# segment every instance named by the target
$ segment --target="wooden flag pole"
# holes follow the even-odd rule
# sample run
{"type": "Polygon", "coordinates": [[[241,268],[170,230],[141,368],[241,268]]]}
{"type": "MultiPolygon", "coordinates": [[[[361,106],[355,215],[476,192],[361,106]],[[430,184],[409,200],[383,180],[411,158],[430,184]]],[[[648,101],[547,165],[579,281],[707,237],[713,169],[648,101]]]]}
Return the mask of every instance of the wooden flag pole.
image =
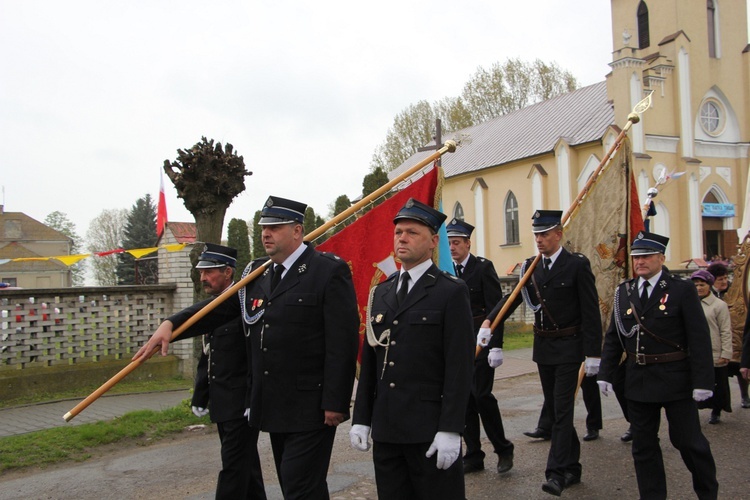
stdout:
{"type": "MultiPolygon", "coordinates": [[[[627,122],[621,131],[605,156],[571,205],[561,218],[561,225],[563,226],[574,212],[585,201],[585,196],[596,181],[598,177],[609,163],[618,149],[619,149],[627,133],[634,124],[640,122],[640,115],[651,106],[651,92],[648,96],[638,103],[634,108],[632,112],[628,115],[627,122]]],[[[534,270],[541,258],[541,254],[537,254],[530,264],[507,300],[491,324],[491,330],[494,330],[504,318],[508,311],[531,276],[534,270]]],[[[478,355],[486,345],[476,347],[475,355],[478,355]]]]}
{"type": "MultiPolygon", "coordinates": [[[[314,240],[341,222],[377,199],[406,179],[448,152],[455,152],[457,145],[455,141],[448,140],[444,146],[402,173],[381,187],[305,236],[304,240],[309,242],[314,240]]],[[[269,260],[240,280],[197,312],[178,328],[173,331],[171,339],[173,341],[187,329],[205,316],[232,295],[262,274],[270,264],[269,260]]],[[[68,422],[139,366],[159,351],[159,347],[155,347],[150,353],[132,361],[126,366],[63,416],[64,421],[68,422]]]]}

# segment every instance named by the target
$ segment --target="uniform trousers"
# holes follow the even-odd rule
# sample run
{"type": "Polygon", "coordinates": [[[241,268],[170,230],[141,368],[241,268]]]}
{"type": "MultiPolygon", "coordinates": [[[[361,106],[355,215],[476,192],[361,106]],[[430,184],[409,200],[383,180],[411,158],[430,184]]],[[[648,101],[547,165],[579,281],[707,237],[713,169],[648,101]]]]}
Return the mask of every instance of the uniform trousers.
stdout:
{"type": "Polygon", "coordinates": [[[327,426],[323,429],[305,432],[287,433],[270,432],[270,437],[278,478],[285,500],[325,500],[329,498],[328,486],[326,481],[336,429],[334,426],[327,426]]]}
{"type": "Polygon", "coordinates": [[[257,446],[259,430],[249,426],[245,417],[217,423],[217,427],[221,443],[221,449],[222,469],[219,474],[216,495],[216,499],[266,499],[260,461],[257,446]]]}
{"type": "MultiPolygon", "coordinates": [[[[602,417],[602,410],[600,392],[595,376],[590,377],[586,376],[583,380],[581,386],[582,395],[587,412],[586,421],[586,428],[589,429],[599,430],[603,428],[602,417]]],[[[551,413],[545,401],[538,422],[537,427],[549,433],[553,423],[553,421],[551,413]]]]}
{"type": "Polygon", "coordinates": [[[495,369],[489,366],[486,357],[475,361],[472,389],[467,408],[465,429],[463,438],[466,444],[466,451],[463,462],[479,466],[483,465],[485,454],[481,449],[480,436],[480,418],[486,434],[493,446],[495,452],[501,457],[512,457],[514,446],[505,436],[503,424],[497,401],[492,392],[495,369]]]}
{"type": "Polygon", "coordinates": [[[373,458],[378,498],[392,500],[464,500],[465,490],[462,461],[457,459],[448,469],[438,469],[436,465],[437,452],[430,458],[424,457],[431,443],[402,444],[386,443],[373,441],[373,458]]]}
{"type": "Polygon", "coordinates": [[[693,487],[699,499],[716,499],[718,494],[718,483],[716,477],[716,468],[709,444],[701,430],[697,407],[694,400],[689,398],[666,402],[648,403],[628,400],[628,411],[633,435],[632,452],[641,500],[667,499],[666,480],[663,459],[658,436],[661,419],[661,408],[664,408],[669,426],[669,437],[672,444],[679,452],[693,479],[693,487]]]}
{"type": "Polygon", "coordinates": [[[582,470],[580,462],[580,443],[574,425],[574,419],[575,393],[577,385],[580,363],[567,363],[554,365],[538,364],[538,369],[545,400],[545,404],[549,404],[551,414],[555,416],[551,431],[551,442],[545,474],[547,479],[555,479],[562,483],[566,472],[580,478],[582,470]]]}
{"type": "Polygon", "coordinates": [[[627,400],[625,396],[625,388],[627,368],[626,361],[618,365],[618,366],[613,375],[613,379],[612,384],[614,393],[624,416],[625,420],[629,422],[629,417],[628,413],[627,400]]]}

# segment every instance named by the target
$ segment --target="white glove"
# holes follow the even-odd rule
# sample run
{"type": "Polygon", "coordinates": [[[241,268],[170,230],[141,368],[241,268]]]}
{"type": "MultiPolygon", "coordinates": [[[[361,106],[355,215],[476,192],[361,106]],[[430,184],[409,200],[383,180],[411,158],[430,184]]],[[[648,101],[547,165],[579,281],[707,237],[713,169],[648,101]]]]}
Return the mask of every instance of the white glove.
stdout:
{"type": "Polygon", "coordinates": [[[693,392],[693,399],[697,402],[704,401],[708,399],[713,396],[713,391],[704,389],[694,389],[693,392]]]}
{"type": "Polygon", "coordinates": [[[501,348],[491,348],[488,357],[488,363],[491,368],[496,368],[503,364],[503,352],[501,348]]]}
{"type": "Polygon", "coordinates": [[[369,435],[371,427],[369,426],[358,424],[353,424],[349,433],[351,445],[355,450],[366,451],[370,449],[369,435]]]}
{"type": "Polygon", "coordinates": [[[491,328],[480,328],[478,332],[476,343],[477,346],[483,347],[487,346],[491,338],[491,328]]]}
{"type": "Polygon", "coordinates": [[[597,375],[599,371],[600,364],[601,358],[587,357],[585,360],[584,368],[585,370],[585,375],[589,377],[597,375]]]}
{"type": "Polygon", "coordinates": [[[191,408],[194,415],[199,418],[203,417],[209,413],[209,410],[205,408],[194,406],[191,407],[191,408]]]}
{"type": "Polygon", "coordinates": [[[456,461],[460,454],[461,442],[461,438],[459,433],[451,432],[440,432],[439,430],[436,434],[426,454],[427,459],[431,457],[437,452],[437,460],[436,464],[438,469],[447,469],[456,461]]]}
{"type": "Polygon", "coordinates": [[[246,417],[248,422],[250,421],[250,408],[246,408],[243,414],[244,417],[246,417]]]}
{"type": "Polygon", "coordinates": [[[612,384],[609,382],[599,380],[597,383],[599,386],[601,394],[607,397],[612,393],[614,392],[612,384]]]}

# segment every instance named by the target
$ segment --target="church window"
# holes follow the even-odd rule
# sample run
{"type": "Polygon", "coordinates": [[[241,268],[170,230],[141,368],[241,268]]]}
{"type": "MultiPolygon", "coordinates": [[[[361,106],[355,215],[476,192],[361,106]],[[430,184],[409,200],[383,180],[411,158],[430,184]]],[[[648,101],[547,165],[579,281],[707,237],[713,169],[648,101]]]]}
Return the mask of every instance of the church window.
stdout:
{"type": "Polygon", "coordinates": [[[511,190],[506,198],[505,205],[505,224],[506,244],[510,244],[519,243],[518,205],[517,199],[511,190]]]}
{"type": "Polygon", "coordinates": [[[453,214],[453,218],[463,221],[465,217],[464,212],[464,211],[461,204],[457,202],[454,207],[453,214]]]}
{"type": "Polygon", "coordinates": [[[700,108],[700,125],[704,132],[712,136],[718,136],[723,132],[724,124],[724,114],[720,102],[714,99],[710,98],[703,102],[700,108]]]}
{"type": "Polygon", "coordinates": [[[716,48],[715,25],[715,8],[713,0],[707,0],[707,18],[708,40],[708,45],[709,57],[716,57],[716,48]]]}
{"type": "Polygon", "coordinates": [[[641,1],[638,6],[637,13],[638,39],[638,48],[643,49],[650,46],[649,22],[648,15],[648,9],[645,2],[641,1]]]}

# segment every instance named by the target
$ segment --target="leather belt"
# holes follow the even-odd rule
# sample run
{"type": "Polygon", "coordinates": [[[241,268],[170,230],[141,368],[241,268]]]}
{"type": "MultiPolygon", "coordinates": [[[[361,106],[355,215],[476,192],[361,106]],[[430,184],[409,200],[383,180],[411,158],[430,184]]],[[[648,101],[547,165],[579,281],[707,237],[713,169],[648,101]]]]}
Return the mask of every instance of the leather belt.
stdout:
{"type": "Polygon", "coordinates": [[[534,324],[533,329],[535,335],[539,335],[540,337],[551,338],[571,336],[579,333],[581,329],[580,325],[578,325],[571,327],[552,330],[545,330],[538,328],[534,324]]]}
{"type": "Polygon", "coordinates": [[[677,351],[661,354],[638,354],[630,352],[627,353],[628,359],[634,359],[636,364],[641,365],[679,361],[687,358],[688,354],[683,351],[677,351]]]}

